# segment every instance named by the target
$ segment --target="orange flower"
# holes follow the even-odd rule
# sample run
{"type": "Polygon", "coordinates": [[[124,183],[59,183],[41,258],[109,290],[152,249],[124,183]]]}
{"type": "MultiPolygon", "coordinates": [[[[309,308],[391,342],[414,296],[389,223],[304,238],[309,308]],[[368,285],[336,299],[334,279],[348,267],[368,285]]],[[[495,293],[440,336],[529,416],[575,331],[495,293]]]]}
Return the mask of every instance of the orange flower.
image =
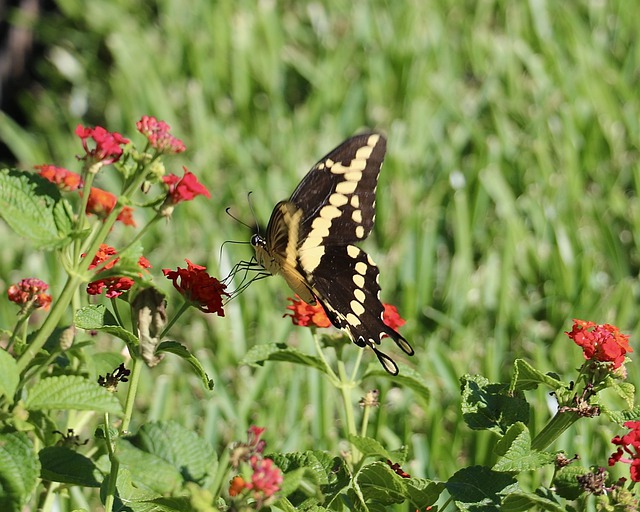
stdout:
{"type": "Polygon", "coordinates": [[[243,490],[247,488],[248,485],[242,477],[243,476],[234,476],[230,482],[229,491],[229,495],[232,497],[239,495],[243,490]]]}
{"type": "Polygon", "coordinates": [[[291,317],[293,324],[297,326],[326,328],[331,326],[331,323],[320,303],[318,303],[314,306],[308,304],[303,301],[296,295],[295,298],[290,298],[286,299],[293,303],[286,308],[292,311],[292,313],[283,315],[284,317],[288,316],[291,317]]]}
{"type": "Polygon", "coordinates": [[[210,198],[211,196],[208,190],[198,181],[196,176],[183,167],[184,173],[182,179],[176,175],[172,174],[162,177],[163,181],[168,188],[168,195],[165,203],[169,205],[174,205],[184,201],[189,201],[200,195],[210,198]]]}
{"type": "MultiPolygon", "coordinates": [[[[117,197],[109,192],[93,186],[90,191],[86,209],[86,214],[94,214],[103,219],[107,217],[116,205],[117,201],[117,197]]],[[[135,227],[136,225],[135,221],[132,216],[133,211],[129,206],[125,206],[116,219],[126,225],[135,227]]]]}
{"type": "Polygon", "coordinates": [[[83,183],[80,175],[64,168],[46,164],[33,166],[41,171],[38,174],[42,177],[55,184],[61,191],[73,191],[82,187],[83,183]]]}
{"type": "Polygon", "coordinates": [[[396,331],[406,323],[406,322],[399,314],[397,309],[394,305],[383,303],[384,308],[383,317],[383,321],[387,326],[396,331]]]}

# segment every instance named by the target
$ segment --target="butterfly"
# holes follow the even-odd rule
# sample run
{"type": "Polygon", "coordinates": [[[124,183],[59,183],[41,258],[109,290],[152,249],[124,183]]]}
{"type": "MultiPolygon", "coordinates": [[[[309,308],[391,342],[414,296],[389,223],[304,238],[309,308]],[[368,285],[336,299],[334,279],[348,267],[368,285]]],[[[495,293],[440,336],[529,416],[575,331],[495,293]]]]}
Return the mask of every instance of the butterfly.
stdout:
{"type": "Polygon", "coordinates": [[[378,177],[386,151],[386,139],[379,133],[366,133],[349,138],[315,164],[302,180],[288,200],[277,203],[270,218],[265,235],[255,234],[250,238],[258,263],[271,275],[282,275],[291,289],[305,302],[312,305],[320,303],[334,326],[345,331],[357,346],[371,348],[386,371],[395,376],[399,371],[395,362],[378,348],[383,338],[390,337],[402,351],[411,356],[415,352],[404,337],[384,323],[382,319],[384,308],[380,300],[379,271],[372,259],[353,243],[364,240],[371,232],[375,219],[375,197],[378,177]]]}

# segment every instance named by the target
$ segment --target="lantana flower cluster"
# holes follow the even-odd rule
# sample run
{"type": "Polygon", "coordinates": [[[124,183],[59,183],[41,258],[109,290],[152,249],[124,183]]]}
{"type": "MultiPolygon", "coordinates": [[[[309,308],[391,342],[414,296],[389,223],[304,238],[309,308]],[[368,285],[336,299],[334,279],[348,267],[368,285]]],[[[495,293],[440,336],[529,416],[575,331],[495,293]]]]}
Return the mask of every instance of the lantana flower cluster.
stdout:
{"type": "Polygon", "coordinates": [[[248,474],[234,476],[229,483],[229,495],[236,499],[250,496],[255,502],[255,509],[258,510],[269,503],[280,489],[283,479],[282,473],[272,460],[263,456],[266,443],[261,438],[264,428],[251,426],[248,431],[248,439],[246,443],[236,443],[232,448],[230,460],[233,468],[238,471],[243,466],[248,466],[248,474]]]}
{"type": "Polygon", "coordinates": [[[611,442],[619,448],[609,457],[608,465],[611,466],[618,462],[630,464],[630,474],[632,482],[640,482],[640,421],[629,421],[624,423],[624,426],[631,430],[623,436],[615,436],[611,442]]]}
{"type": "Polygon", "coordinates": [[[31,307],[34,309],[41,309],[48,310],[52,301],[51,295],[45,293],[49,287],[45,282],[35,278],[27,278],[21,280],[19,283],[11,285],[7,291],[9,300],[23,307],[31,307]]]}
{"type": "Polygon", "coordinates": [[[629,344],[629,336],[621,333],[617,327],[609,324],[597,324],[593,322],[576,319],[574,319],[572,330],[566,333],[569,338],[582,348],[585,359],[600,362],[612,363],[614,369],[619,368],[624,362],[626,354],[633,351],[629,344]]]}
{"type": "Polygon", "coordinates": [[[177,270],[163,269],[163,273],[168,279],[172,280],[174,286],[188,302],[205,313],[215,313],[219,316],[224,316],[222,305],[223,296],[230,296],[225,291],[226,285],[222,284],[218,279],[209,275],[206,271],[206,267],[195,264],[186,259],[187,268],[185,269],[178,267],[177,270]]]}

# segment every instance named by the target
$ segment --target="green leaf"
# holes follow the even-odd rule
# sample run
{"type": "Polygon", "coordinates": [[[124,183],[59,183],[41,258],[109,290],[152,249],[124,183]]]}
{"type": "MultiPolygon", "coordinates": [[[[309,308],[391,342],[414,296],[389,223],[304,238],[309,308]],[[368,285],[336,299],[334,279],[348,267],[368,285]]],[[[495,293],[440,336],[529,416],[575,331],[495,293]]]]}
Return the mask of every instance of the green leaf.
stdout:
{"type": "Polygon", "coordinates": [[[412,478],[406,480],[405,484],[407,489],[407,495],[414,507],[419,510],[424,510],[437,502],[440,496],[445,489],[445,485],[444,482],[434,482],[429,480],[412,477],[412,478]]]}
{"type": "Polygon", "coordinates": [[[52,249],[65,246],[70,242],[73,223],[72,218],[72,209],[55,185],[35,173],[16,170],[2,169],[0,173],[0,215],[11,228],[20,236],[29,239],[37,249],[52,249]]]}
{"type": "Polygon", "coordinates": [[[269,361],[280,361],[289,362],[305,366],[314,368],[324,373],[327,373],[327,369],[323,361],[319,358],[302,352],[285,344],[279,343],[274,343],[270,344],[260,344],[252,347],[240,363],[252,366],[263,366],[264,362],[269,361]]]}
{"type": "Polygon", "coordinates": [[[19,382],[19,372],[18,372],[15,359],[8,353],[4,350],[0,349],[0,396],[5,396],[12,404],[13,398],[19,382]]]}
{"type": "Polygon", "coordinates": [[[37,382],[30,390],[26,402],[26,408],[34,410],[90,410],[98,412],[106,412],[116,414],[122,414],[122,406],[116,396],[94,382],[79,376],[64,375],[45,378],[37,382]]]}
{"type": "Polygon", "coordinates": [[[555,461],[555,454],[547,452],[542,452],[531,449],[531,437],[528,428],[522,423],[518,422],[511,426],[505,435],[496,445],[496,453],[501,456],[492,469],[495,471],[510,472],[508,471],[519,472],[537,469],[555,461]]]}
{"type": "Polygon", "coordinates": [[[627,405],[630,409],[634,407],[635,399],[635,387],[633,384],[626,382],[613,381],[610,387],[615,393],[625,401],[627,405]]]}
{"type": "Polygon", "coordinates": [[[120,326],[111,312],[103,305],[92,305],[81,308],[75,312],[74,319],[74,324],[79,328],[87,330],[96,330],[110,334],[130,344],[136,345],[138,341],[137,336],[120,326]]]}
{"type": "Polygon", "coordinates": [[[380,365],[377,361],[370,365],[366,373],[364,374],[363,379],[370,377],[379,377],[391,380],[394,384],[409,388],[425,400],[429,400],[430,390],[426,382],[422,376],[412,368],[398,362],[399,374],[395,376],[391,375],[380,367],[380,365]]]}
{"type": "Polygon", "coordinates": [[[608,409],[603,405],[601,405],[601,413],[606,416],[612,421],[616,423],[620,426],[623,426],[625,422],[630,421],[634,421],[640,419],[640,404],[631,409],[622,411],[613,411],[608,409]]]}
{"type": "Polygon", "coordinates": [[[585,492],[578,482],[577,477],[582,476],[590,472],[590,470],[576,464],[572,464],[559,469],[554,475],[553,482],[556,494],[561,497],[568,500],[575,500],[585,492]]]}
{"type": "Polygon", "coordinates": [[[169,352],[182,358],[188,362],[194,370],[196,374],[200,377],[205,387],[210,390],[214,389],[214,384],[213,380],[209,378],[203,366],[197,358],[183,345],[175,341],[164,341],[158,347],[155,353],[169,352]]]}
{"type": "Polygon", "coordinates": [[[462,509],[469,509],[469,505],[476,507],[482,506],[484,510],[499,510],[502,497],[509,494],[517,489],[517,483],[512,474],[497,472],[483,466],[472,466],[456,472],[445,484],[447,490],[451,496],[462,509]]]}
{"type": "Polygon", "coordinates": [[[154,455],[178,468],[184,480],[200,483],[211,473],[217,462],[216,454],[210,444],[196,435],[193,431],[188,429],[176,422],[170,421],[148,423],[142,426],[136,435],[127,439],[138,448],[154,455]]]}
{"type": "Polygon", "coordinates": [[[0,434],[0,510],[21,510],[27,502],[36,485],[40,470],[40,465],[32,443],[25,433],[20,432],[14,433],[0,434]]]}
{"type": "Polygon", "coordinates": [[[507,495],[503,501],[500,510],[503,512],[527,512],[533,510],[539,511],[562,512],[566,512],[567,510],[564,505],[561,505],[552,499],[535,493],[531,493],[518,490],[507,495]]]}
{"type": "Polygon", "coordinates": [[[396,503],[401,503],[405,501],[407,492],[404,479],[398,475],[385,463],[377,461],[363,467],[356,475],[354,482],[359,488],[361,493],[368,505],[370,500],[386,505],[390,505],[396,503]]]}
{"type": "Polygon", "coordinates": [[[519,391],[532,390],[537,388],[539,384],[544,384],[554,390],[564,387],[564,383],[548,374],[545,374],[536,369],[527,362],[521,359],[516,359],[514,363],[513,375],[509,391],[512,393],[519,391]]]}
{"type": "Polygon", "coordinates": [[[123,467],[129,469],[136,483],[141,483],[145,486],[161,494],[171,493],[181,488],[183,481],[180,469],[158,456],[147,451],[138,448],[131,443],[129,439],[120,438],[117,442],[118,453],[118,457],[123,467]]]}
{"type": "Polygon", "coordinates": [[[387,459],[391,459],[392,455],[375,439],[364,436],[354,435],[348,435],[347,440],[362,453],[364,457],[371,456],[381,456],[387,459]]]}
{"type": "Polygon", "coordinates": [[[506,385],[490,383],[487,379],[481,376],[474,376],[466,375],[461,378],[463,404],[462,402],[463,417],[468,426],[475,430],[490,430],[502,435],[506,432],[511,425],[519,421],[526,423],[529,417],[529,405],[522,397],[510,395],[506,385]]]}
{"type": "Polygon", "coordinates": [[[87,487],[99,487],[100,483],[95,476],[100,474],[92,460],[66,447],[56,446],[43,448],[38,454],[41,466],[41,479],[51,481],[65,483],[87,487]]]}
{"type": "Polygon", "coordinates": [[[319,485],[324,485],[329,484],[330,480],[329,475],[334,476],[334,468],[342,462],[339,458],[335,458],[325,452],[319,451],[305,451],[307,452],[279,453],[269,454],[273,461],[285,474],[300,468],[304,468],[310,471],[319,485]]]}
{"type": "MultiPolygon", "coordinates": [[[[138,482],[134,482],[130,471],[126,468],[120,468],[117,475],[116,484],[116,497],[114,510],[125,510],[124,503],[134,511],[142,510],[132,506],[137,502],[148,502],[161,497],[161,495],[138,482]]],[[[104,503],[106,495],[106,491],[109,485],[109,477],[107,476],[104,480],[101,486],[100,493],[101,499],[104,503]]]]}

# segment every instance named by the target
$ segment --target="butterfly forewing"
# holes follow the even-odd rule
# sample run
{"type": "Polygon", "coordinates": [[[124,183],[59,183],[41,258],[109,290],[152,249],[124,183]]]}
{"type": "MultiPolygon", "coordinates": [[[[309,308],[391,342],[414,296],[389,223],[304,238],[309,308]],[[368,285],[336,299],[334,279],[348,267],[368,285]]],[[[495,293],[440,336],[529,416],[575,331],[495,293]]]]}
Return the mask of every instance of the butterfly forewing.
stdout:
{"type": "Polygon", "coordinates": [[[293,193],[289,200],[304,210],[301,221],[299,242],[301,246],[344,244],[357,242],[366,238],[374,225],[375,215],[375,195],[378,177],[386,149],[386,140],[382,135],[373,133],[352,137],[321,159],[307,174],[293,193]]]}

